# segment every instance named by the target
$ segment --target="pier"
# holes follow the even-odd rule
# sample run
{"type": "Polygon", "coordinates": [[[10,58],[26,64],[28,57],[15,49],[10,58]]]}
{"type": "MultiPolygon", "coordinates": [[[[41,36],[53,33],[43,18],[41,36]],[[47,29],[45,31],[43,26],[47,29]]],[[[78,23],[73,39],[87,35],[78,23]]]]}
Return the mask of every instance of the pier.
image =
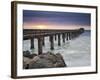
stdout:
{"type": "Polygon", "coordinates": [[[33,49],[35,48],[34,41],[35,38],[37,38],[38,42],[38,53],[39,55],[43,53],[43,48],[42,50],[43,46],[45,46],[45,37],[49,37],[50,45],[50,49],[53,50],[54,50],[54,40],[57,40],[58,42],[58,46],[61,46],[61,42],[62,44],[61,40],[61,38],[64,44],[65,42],[66,41],[71,40],[77,37],[84,32],[84,28],[80,28],[78,29],[66,30],[52,29],[23,29],[23,40],[30,40],[31,44],[30,42],[31,46],[30,48],[33,49]]]}

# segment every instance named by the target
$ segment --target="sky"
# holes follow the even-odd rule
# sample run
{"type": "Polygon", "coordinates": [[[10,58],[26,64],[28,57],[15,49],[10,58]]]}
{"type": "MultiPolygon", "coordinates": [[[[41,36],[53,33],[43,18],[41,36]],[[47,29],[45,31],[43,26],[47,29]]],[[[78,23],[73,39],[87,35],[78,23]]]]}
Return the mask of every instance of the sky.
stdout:
{"type": "Polygon", "coordinates": [[[73,29],[80,28],[84,28],[88,30],[90,29],[91,23],[91,14],[87,13],[77,13],[73,12],[75,13],[69,12],[61,12],[45,11],[39,11],[27,10],[23,10],[23,28],[26,29],[73,29]]]}

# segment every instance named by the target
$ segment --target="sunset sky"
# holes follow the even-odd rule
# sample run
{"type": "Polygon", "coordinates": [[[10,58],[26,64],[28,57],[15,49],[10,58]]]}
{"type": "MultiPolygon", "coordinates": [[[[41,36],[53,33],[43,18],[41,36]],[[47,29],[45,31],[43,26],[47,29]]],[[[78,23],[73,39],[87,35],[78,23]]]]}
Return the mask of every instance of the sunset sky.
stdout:
{"type": "Polygon", "coordinates": [[[24,29],[73,29],[80,28],[84,28],[88,30],[90,29],[91,23],[91,15],[87,13],[80,13],[64,12],[60,12],[44,11],[37,11],[27,10],[23,10],[23,25],[24,29]]]}

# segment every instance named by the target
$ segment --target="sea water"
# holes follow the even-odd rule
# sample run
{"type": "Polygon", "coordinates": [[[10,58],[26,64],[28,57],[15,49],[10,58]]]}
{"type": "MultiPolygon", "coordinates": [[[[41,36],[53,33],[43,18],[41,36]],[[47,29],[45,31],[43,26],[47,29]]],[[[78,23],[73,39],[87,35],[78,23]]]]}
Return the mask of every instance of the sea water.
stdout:
{"type": "MultiPolygon", "coordinates": [[[[91,64],[91,34],[90,36],[91,32],[88,30],[86,31],[79,36],[73,39],[68,41],[66,39],[64,44],[62,40],[62,35],[61,38],[61,46],[58,46],[58,40],[55,40],[54,38],[54,50],[50,50],[50,44],[49,37],[45,37],[45,46],[43,46],[43,53],[45,53],[49,51],[50,52],[55,53],[53,54],[59,53],[63,56],[64,60],[68,67],[73,67],[86,66],[90,66],[91,64]]],[[[24,40],[23,43],[23,51],[24,51],[28,50],[32,53],[30,54],[35,53],[37,54],[38,52],[38,44],[37,39],[34,39],[34,44],[35,48],[34,49],[30,49],[31,43],[30,45],[30,40],[24,40]]]]}

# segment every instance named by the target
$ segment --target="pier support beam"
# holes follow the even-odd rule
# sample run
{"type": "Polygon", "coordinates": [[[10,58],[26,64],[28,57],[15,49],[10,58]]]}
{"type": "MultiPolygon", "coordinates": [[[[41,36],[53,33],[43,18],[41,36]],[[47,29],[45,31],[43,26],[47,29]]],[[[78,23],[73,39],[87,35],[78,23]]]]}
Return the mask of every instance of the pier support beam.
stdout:
{"type": "Polygon", "coordinates": [[[66,39],[68,42],[68,37],[69,37],[68,33],[66,33],[66,39]]]}
{"type": "Polygon", "coordinates": [[[55,41],[57,38],[55,33],[55,35],[55,41]]]}
{"type": "Polygon", "coordinates": [[[34,49],[34,38],[31,38],[31,49],[34,49]]]}
{"type": "Polygon", "coordinates": [[[71,32],[67,33],[69,34],[69,40],[71,40],[71,32]]]}
{"type": "Polygon", "coordinates": [[[38,53],[39,55],[42,54],[42,38],[40,37],[38,37],[38,53]]]}
{"type": "Polygon", "coordinates": [[[71,35],[71,39],[73,39],[74,38],[73,33],[72,31],[71,35]]]}
{"type": "Polygon", "coordinates": [[[42,45],[45,46],[45,37],[43,37],[42,40],[42,45]]]}
{"type": "Polygon", "coordinates": [[[65,43],[65,34],[63,32],[62,36],[63,40],[63,43],[65,43]]]}
{"type": "Polygon", "coordinates": [[[51,34],[50,39],[50,49],[53,50],[54,50],[54,45],[53,36],[51,34]]]}
{"type": "Polygon", "coordinates": [[[74,38],[76,37],[75,31],[73,34],[74,38]]]}
{"type": "Polygon", "coordinates": [[[60,40],[61,42],[60,38],[60,34],[58,34],[58,46],[61,46],[60,40]]]}

